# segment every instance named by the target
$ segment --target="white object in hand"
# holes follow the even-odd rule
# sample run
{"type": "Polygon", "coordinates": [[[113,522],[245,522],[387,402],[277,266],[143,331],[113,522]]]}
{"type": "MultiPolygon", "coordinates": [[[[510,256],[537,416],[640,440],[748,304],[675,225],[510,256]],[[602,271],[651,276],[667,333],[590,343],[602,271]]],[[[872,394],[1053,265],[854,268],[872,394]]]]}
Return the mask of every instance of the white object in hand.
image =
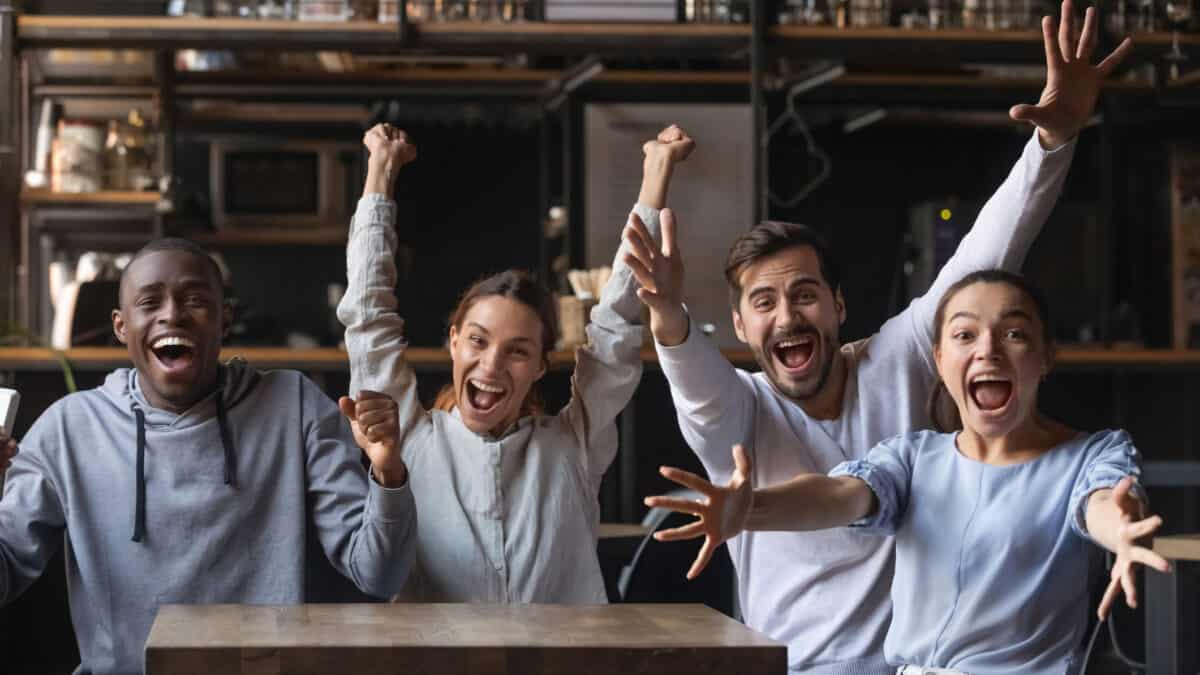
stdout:
{"type": "Polygon", "coordinates": [[[11,435],[20,399],[20,395],[16,390],[4,388],[0,388],[0,428],[0,435],[11,435]]]}

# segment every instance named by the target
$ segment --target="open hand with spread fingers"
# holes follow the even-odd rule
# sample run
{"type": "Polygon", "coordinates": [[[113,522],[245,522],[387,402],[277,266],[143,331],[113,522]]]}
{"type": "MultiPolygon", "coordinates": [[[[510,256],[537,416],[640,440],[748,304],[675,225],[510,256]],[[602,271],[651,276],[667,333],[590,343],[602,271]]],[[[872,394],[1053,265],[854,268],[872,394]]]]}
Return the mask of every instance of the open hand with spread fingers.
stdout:
{"type": "Polygon", "coordinates": [[[1142,502],[1131,493],[1133,479],[1127,475],[1113,488],[1111,498],[1115,506],[1119,508],[1121,516],[1115,539],[1119,542],[1116,551],[1116,559],[1111,572],[1111,578],[1098,609],[1098,615],[1101,620],[1105,619],[1118,596],[1123,591],[1129,607],[1137,607],[1136,574],[1136,565],[1144,565],[1164,573],[1170,572],[1170,565],[1163,557],[1137,543],[1152,535],[1163,523],[1161,516],[1142,518],[1142,502]]]}
{"type": "Polygon", "coordinates": [[[662,246],[658,247],[639,217],[633,213],[623,233],[627,248],[623,260],[630,268],[641,287],[637,292],[638,296],[650,311],[650,329],[656,340],[661,344],[673,346],[683,342],[688,332],[688,318],[682,304],[684,268],[677,242],[676,221],[672,209],[663,209],[660,215],[662,236],[662,246]]]}
{"type": "Polygon", "coordinates": [[[1099,33],[1095,7],[1089,7],[1086,11],[1082,31],[1077,34],[1072,1],[1063,0],[1058,26],[1051,16],[1044,17],[1042,24],[1047,67],[1047,80],[1039,101],[1036,105],[1023,104],[1014,106],[1009,113],[1013,119],[1032,123],[1038,127],[1040,139],[1045,148],[1054,149],[1070,141],[1087,122],[1093,113],[1102,82],[1132,52],[1132,42],[1128,37],[1097,65],[1092,65],[1092,57],[1096,49],[1099,33]]]}
{"type": "Polygon", "coordinates": [[[664,508],[697,516],[698,520],[681,527],[656,532],[653,537],[660,541],[675,541],[704,537],[704,544],[687,574],[688,579],[695,579],[707,565],[716,549],[723,543],[744,530],[753,504],[753,486],[750,478],[752,469],[750,461],[742,445],[734,445],[733,450],[735,470],[728,484],[723,487],[716,486],[693,473],[672,467],[662,467],[659,472],[669,480],[700,493],[700,500],[663,496],[648,497],[643,501],[647,506],[664,508]]]}
{"type": "Polygon", "coordinates": [[[398,404],[390,397],[378,392],[361,390],[357,400],[342,396],[338,402],[339,408],[350,422],[355,441],[370,459],[372,470],[378,482],[385,487],[399,487],[407,481],[407,470],[401,458],[399,435],[398,404]]]}

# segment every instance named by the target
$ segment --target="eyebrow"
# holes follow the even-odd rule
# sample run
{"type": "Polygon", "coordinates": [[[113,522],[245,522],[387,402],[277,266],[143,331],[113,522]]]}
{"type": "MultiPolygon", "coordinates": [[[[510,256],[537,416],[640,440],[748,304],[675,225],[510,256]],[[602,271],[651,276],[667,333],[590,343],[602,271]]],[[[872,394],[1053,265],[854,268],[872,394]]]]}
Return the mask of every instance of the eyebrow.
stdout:
{"type": "MultiPolygon", "coordinates": [[[[516,342],[522,343],[535,344],[535,340],[524,336],[517,336],[519,337],[510,338],[507,342],[511,343],[516,342]]],[[[472,321],[467,323],[467,326],[475,328],[481,332],[490,335],[490,331],[480,324],[472,321]]]]}
{"type": "MultiPolygon", "coordinates": [[[[1033,318],[1029,313],[1022,309],[1011,309],[1003,312],[1000,318],[1005,319],[1016,317],[1023,318],[1032,322],[1033,318]]],[[[947,320],[952,321],[960,317],[978,320],[980,317],[973,313],[964,310],[957,312],[947,320]]]]}
{"type": "MultiPolygon", "coordinates": [[[[820,287],[821,281],[814,277],[809,277],[805,276],[794,280],[788,284],[787,289],[789,291],[799,286],[815,286],[820,287]]],[[[774,290],[773,286],[764,285],[753,287],[748,291],[747,296],[750,297],[765,292],[769,292],[774,290]]]]}
{"type": "MultiPolygon", "coordinates": [[[[531,345],[533,344],[533,340],[528,337],[521,335],[522,336],[512,337],[508,342],[527,342],[531,345]]],[[[472,321],[468,321],[466,325],[474,325],[474,327],[479,329],[480,333],[485,333],[491,336],[492,331],[485,328],[481,325],[472,321]]]]}

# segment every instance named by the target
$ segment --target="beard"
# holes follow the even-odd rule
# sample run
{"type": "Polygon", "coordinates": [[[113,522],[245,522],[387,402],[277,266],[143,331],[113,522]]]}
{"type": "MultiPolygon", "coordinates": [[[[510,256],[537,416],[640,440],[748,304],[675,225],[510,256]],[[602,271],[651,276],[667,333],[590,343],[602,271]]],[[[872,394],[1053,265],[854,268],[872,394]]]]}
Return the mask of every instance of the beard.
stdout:
{"type": "Polygon", "coordinates": [[[764,346],[756,346],[752,350],[760,367],[775,388],[790,399],[797,401],[805,401],[818,395],[824,390],[832,370],[834,359],[834,350],[830,348],[836,341],[826,334],[815,328],[806,328],[777,335],[766,341],[764,346]],[[804,335],[815,335],[816,341],[813,348],[821,350],[812,357],[822,359],[815,371],[800,379],[785,378],[779,369],[779,362],[773,347],[784,340],[799,337],[804,335]]]}

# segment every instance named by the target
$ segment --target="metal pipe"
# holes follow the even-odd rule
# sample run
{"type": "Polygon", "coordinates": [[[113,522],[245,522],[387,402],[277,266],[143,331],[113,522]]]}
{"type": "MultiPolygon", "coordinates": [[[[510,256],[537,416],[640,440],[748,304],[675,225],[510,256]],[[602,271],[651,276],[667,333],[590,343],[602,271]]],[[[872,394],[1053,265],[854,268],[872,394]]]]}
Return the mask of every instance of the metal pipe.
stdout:
{"type": "Polygon", "coordinates": [[[750,4],[751,33],[750,56],[751,71],[750,90],[753,141],[752,145],[753,181],[754,198],[752,202],[753,211],[751,225],[769,216],[767,183],[768,177],[768,140],[765,134],[766,105],[763,90],[764,85],[763,81],[765,68],[765,45],[767,26],[767,3],[753,0],[750,4]]]}

